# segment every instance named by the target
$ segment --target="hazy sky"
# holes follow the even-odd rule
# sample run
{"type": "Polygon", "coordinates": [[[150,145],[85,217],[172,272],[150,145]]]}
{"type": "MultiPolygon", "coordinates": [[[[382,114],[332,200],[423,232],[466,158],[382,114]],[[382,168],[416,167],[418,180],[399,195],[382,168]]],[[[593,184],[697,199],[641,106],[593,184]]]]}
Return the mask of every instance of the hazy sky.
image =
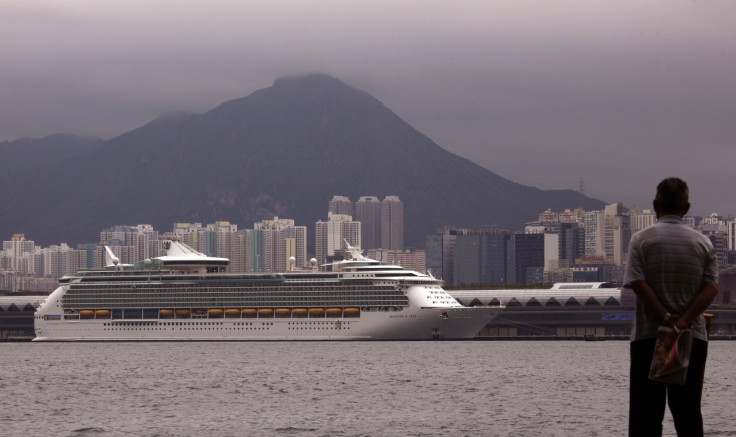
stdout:
{"type": "Polygon", "coordinates": [[[91,0],[85,1],[3,0],[0,4],[0,141],[62,132],[110,138],[137,127],[164,113],[178,111],[206,112],[220,103],[271,85],[277,77],[314,72],[326,73],[375,96],[410,124],[448,150],[468,158],[513,181],[546,189],[576,189],[582,177],[586,194],[607,201],[649,207],[657,181],[673,174],[689,181],[694,214],[736,214],[736,195],[732,194],[736,154],[736,0],[596,1],[592,0],[370,1],[179,1],[91,0]]]}

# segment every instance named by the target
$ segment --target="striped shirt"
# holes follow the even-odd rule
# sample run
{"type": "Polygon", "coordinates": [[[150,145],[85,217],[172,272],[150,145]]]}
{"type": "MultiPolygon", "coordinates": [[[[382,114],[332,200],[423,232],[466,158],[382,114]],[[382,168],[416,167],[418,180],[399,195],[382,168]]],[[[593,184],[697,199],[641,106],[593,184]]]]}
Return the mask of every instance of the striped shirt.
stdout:
{"type": "MultiPolygon", "coordinates": [[[[717,284],[718,269],[715,251],[711,242],[706,236],[686,225],[679,216],[663,216],[654,224],[634,234],[631,239],[624,279],[624,286],[629,288],[634,280],[644,280],[653,290],[660,303],[671,313],[682,315],[707,281],[717,284]]],[[[657,329],[661,322],[662,317],[647,309],[637,298],[635,323],[631,338],[632,341],[656,337],[657,329]]],[[[707,337],[704,318],[702,313],[692,322],[693,337],[706,341],[707,337]]]]}

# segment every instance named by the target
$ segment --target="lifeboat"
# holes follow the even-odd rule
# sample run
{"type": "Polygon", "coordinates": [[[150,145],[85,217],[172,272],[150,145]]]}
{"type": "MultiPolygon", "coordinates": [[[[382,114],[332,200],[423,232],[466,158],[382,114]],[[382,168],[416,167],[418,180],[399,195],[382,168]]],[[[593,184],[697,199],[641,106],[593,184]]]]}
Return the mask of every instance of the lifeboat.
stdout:
{"type": "Polygon", "coordinates": [[[256,317],[257,313],[257,310],[255,309],[242,309],[242,311],[241,312],[243,317],[252,318],[256,317]]]}
{"type": "Polygon", "coordinates": [[[302,308],[298,308],[293,310],[292,309],[292,313],[293,317],[306,317],[307,313],[308,313],[307,309],[302,308]]]}
{"type": "Polygon", "coordinates": [[[310,317],[324,317],[324,312],[326,311],[322,308],[311,308],[310,310],[309,308],[309,313],[310,317]]]}
{"type": "Polygon", "coordinates": [[[199,315],[204,315],[208,312],[204,309],[199,308],[194,310],[194,314],[199,315]]]}
{"type": "Polygon", "coordinates": [[[95,312],[96,318],[109,318],[110,316],[110,310],[96,310],[95,312]]]}
{"type": "Polygon", "coordinates": [[[286,308],[279,308],[275,310],[275,313],[276,317],[285,318],[289,317],[291,314],[291,310],[286,308]]]}
{"type": "Polygon", "coordinates": [[[358,317],[360,314],[360,309],[358,308],[345,308],[344,313],[345,317],[358,317]]]}
{"type": "Polygon", "coordinates": [[[265,309],[259,309],[258,312],[259,317],[272,317],[274,312],[273,309],[267,309],[263,308],[265,309]]]}
{"type": "Polygon", "coordinates": [[[174,310],[170,309],[161,309],[159,313],[161,318],[169,318],[173,316],[174,314],[174,310]]]}
{"type": "Polygon", "coordinates": [[[342,314],[342,309],[338,308],[329,308],[326,310],[327,316],[328,317],[340,317],[342,314]]]}
{"type": "Polygon", "coordinates": [[[178,318],[188,318],[190,315],[190,310],[188,309],[179,309],[175,310],[175,313],[178,318]]]}
{"type": "Polygon", "coordinates": [[[94,318],[95,311],[93,310],[80,310],[79,314],[81,319],[89,319],[94,318]]]}
{"type": "Polygon", "coordinates": [[[222,309],[209,309],[209,311],[208,312],[210,317],[217,318],[222,317],[224,312],[222,309]]]}
{"type": "Polygon", "coordinates": [[[226,309],[225,312],[225,316],[230,318],[237,317],[235,318],[240,317],[241,311],[238,309],[226,309]]]}

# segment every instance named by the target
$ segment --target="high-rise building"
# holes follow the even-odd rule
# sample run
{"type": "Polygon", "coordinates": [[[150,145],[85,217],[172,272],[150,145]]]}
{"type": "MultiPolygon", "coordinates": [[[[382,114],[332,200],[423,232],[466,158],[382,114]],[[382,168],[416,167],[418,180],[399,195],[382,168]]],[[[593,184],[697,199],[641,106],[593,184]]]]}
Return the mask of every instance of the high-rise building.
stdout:
{"type": "Polygon", "coordinates": [[[651,210],[645,209],[638,213],[630,213],[630,217],[631,233],[632,235],[640,230],[652,225],[657,221],[656,216],[651,210]]]}
{"type": "Polygon", "coordinates": [[[403,205],[398,196],[386,196],[381,205],[381,248],[385,249],[400,250],[404,250],[404,210],[403,205]]]}
{"type": "Polygon", "coordinates": [[[354,216],[354,211],[352,203],[348,197],[335,195],[329,203],[328,213],[329,211],[333,214],[340,214],[345,215],[354,216]]]}
{"type": "Polygon", "coordinates": [[[560,222],[557,233],[559,236],[559,259],[567,261],[569,265],[572,265],[576,259],[581,259],[585,252],[585,246],[584,229],[576,222],[560,222]]]}
{"type": "Polygon", "coordinates": [[[453,285],[468,284],[483,284],[505,286],[507,282],[506,274],[507,254],[509,235],[507,231],[495,229],[465,229],[458,232],[455,243],[453,269],[453,285]]]}
{"type": "Polygon", "coordinates": [[[584,220],[584,232],[585,236],[584,241],[585,255],[590,256],[599,256],[597,248],[598,246],[597,242],[598,236],[598,217],[603,213],[600,211],[589,211],[585,213],[584,220]]]}
{"type": "Polygon", "coordinates": [[[509,263],[509,277],[513,274],[513,278],[508,279],[514,283],[527,284],[543,283],[544,257],[544,245],[545,233],[517,233],[510,238],[511,246],[508,254],[513,258],[513,263],[509,263]]]}
{"type": "Polygon", "coordinates": [[[297,267],[306,266],[306,250],[307,232],[305,226],[295,226],[294,220],[275,217],[271,220],[264,220],[254,224],[253,229],[238,229],[238,225],[223,221],[218,221],[203,228],[200,224],[176,223],[174,227],[174,234],[182,241],[199,251],[212,256],[228,258],[230,262],[227,271],[232,273],[251,272],[281,272],[290,269],[288,259],[293,256],[297,267]]]}
{"type": "Polygon", "coordinates": [[[27,270],[27,265],[25,268],[20,264],[25,254],[34,252],[35,246],[35,242],[30,240],[26,240],[24,234],[14,234],[10,241],[3,241],[3,256],[8,258],[6,270],[14,270],[18,271],[27,270]]]}
{"type": "Polygon", "coordinates": [[[732,251],[736,251],[736,220],[731,220],[726,223],[727,231],[727,244],[728,250],[732,251]]]}
{"type": "Polygon", "coordinates": [[[726,233],[722,232],[706,232],[706,234],[710,240],[715,250],[716,256],[717,261],[719,266],[724,266],[728,264],[728,253],[727,242],[728,238],[726,233]]]}
{"type": "Polygon", "coordinates": [[[617,265],[625,265],[631,235],[630,216],[623,212],[623,203],[618,202],[606,206],[603,211],[592,211],[585,214],[585,255],[603,257],[617,265]]]}
{"type": "Polygon", "coordinates": [[[605,256],[612,259],[615,265],[622,265],[626,263],[628,252],[628,245],[631,238],[630,217],[623,212],[623,204],[619,202],[605,207],[605,256]]]}
{"type": "Polygon", "coordinates": [[[202,252],[209,256],[225,258],[230,259],[230,264],[227,269],[228,272],[235,272],[237,267],[240,266],[241,252],[238,244],[240,240],[238,237],[238,225],[227,221],[216,221],[215,223],[207,224],[206,228],[202,233],[204,238],[199,239],[200,242],[204,243],[202,252]]]}
{"type": "Polygon", "coordinates": [[[489,227],[462,229],[447,226],[426,237],[426,257],[427,267],[435,277],[442,279],[446,285],[455,286],[461,283],[468,284],[494,284],[498,285],[508,283],[507,274],[509,233],[505,230],[489,227]]]}
{"type": "Polygon", "coordinates": [[[361,222],[361,241],[363,250],[381,248],[381,203],[377,196],[362,196],[355,204],[355,211],[354,220],[361,222]]]}
{"type": "Polygon", "coordinates": [[[352,219],[350,215],[328,213],[328,221],[324,222],[320,220],[316,223],[315,230],[315,243],[316,259],[320,265],[324,264],[337,253],[338,255],[346,249],[344,241],[355,247],[361,247],[361,223],[352,219]]]}
{"type": "Polygon", "coordinates": [[[244,230],[244,271],[249,272],[270,272],[274,270],[273,259],[273,233],[271,229],[254,229],[244,230]]]}
{"type": "Polygon", "coordinates": [[[435,234],[427,235],[425,239],[426,270],[438,279],[443,279],[443,259],[442,255],[443,251],[443,235],[442,230],[438,230],[435,234]]]}
{"type": "Polygon", "coordinates": [[[75,274],[86,260],[86,254],[79,250],[70,248],[65,242],[58,245],[53,245],[47,248],[42,249],[44,260],[44,276],[52,278],[60,278],[67,274],[75,274]]]}
{"type": "MultiPolygon", "coordinates": [[[[159,236],[157,231],[155,231],[152,225],[143,224],[133,226],[123,225],[119,225],[104,229],[100,233],[100,245],[110,246],[115,254],[123,264],[133,264],[141,261],[159,256],[160,252],[159,236]]],[[[95,250],[94,267],[99,268],[105,266],[105,250],[100,248],[99,250],[95,250]]]]}
{"type": "Polygon", "coordinates": [[[267,262],[272,270],[259,270],[262,271],[286,271],[290,269],[289,258],[294,256],[295,262],[295,267],[304,267],[307,263],[306,247],[307,235],[306,226],[296,226],[293,219],[280,219],[275,216],[273,220],[264,220],[259,223],[255,223],[254,230],[262,231],[257,234],[259,238],[266,239],[271,239],[270,243],[261,240],[260,245],[268,250],[264,251],[269,254],[271,259],[267,262]]]}
{"type": "Polygon", "coordinates": [[[443,280],[448,285],[454,285],[454,277],[453,273],[454,267],[454,253],[456,241],[458,233],[458,228],[448,226],[437,230],[435,234],[426,236],[426,255],[427,269],[436,277],[443,280]]]}

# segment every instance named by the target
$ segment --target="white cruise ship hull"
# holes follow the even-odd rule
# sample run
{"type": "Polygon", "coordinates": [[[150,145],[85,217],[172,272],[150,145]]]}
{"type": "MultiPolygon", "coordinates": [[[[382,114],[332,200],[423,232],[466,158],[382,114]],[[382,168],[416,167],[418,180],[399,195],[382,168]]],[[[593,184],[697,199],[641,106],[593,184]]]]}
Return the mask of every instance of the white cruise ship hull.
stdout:
{"type": "Polygon", "coordinates": [[[36,319],[36,341],[274,341],[377,340],[451,340],[472,338],[503,309],[494,307],[476,308],[424,308],[392,312],[381,311],[363,312],[358,318],[309,318],[209,319],[161,320],[157,319],[125,320],[50,320],[36,319]]]}

